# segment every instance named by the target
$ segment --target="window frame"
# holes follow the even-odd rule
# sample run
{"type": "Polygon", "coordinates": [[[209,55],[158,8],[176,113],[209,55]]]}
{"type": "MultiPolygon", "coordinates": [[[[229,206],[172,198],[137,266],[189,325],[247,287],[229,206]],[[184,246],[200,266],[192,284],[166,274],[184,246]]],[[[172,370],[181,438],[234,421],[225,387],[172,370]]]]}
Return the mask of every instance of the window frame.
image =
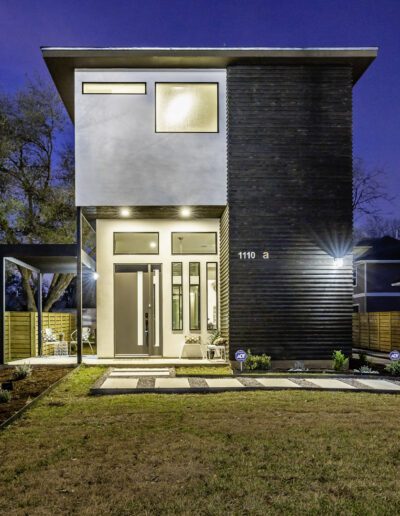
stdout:
{"type": "Polygon", "coordinates": [[[156,81],[154,84],[154,128],[156,134],[220,134],[220,105],[219,99],[220,95],[219,92],[220,88],[219,86],[219,82],[215,81],[156,81]],[[157,131],[157,86],[159,84],[194,85],[216,85],[217,89],[217,131],[157,131]]]}
{"type": "Polygon", "coordinates": [[[201,262],[189,262],[189,279],[188,283],[189,287],[189,329],[191,331],[201,331],[201,325],[202,327],[201,320],[201,262]],[[190,295],[192,286],[198,286],[198,311],[197,311],[199,326],[198,328],[192,328],[191,311],[191,297],[190,295]],[[198,264],[198,268],[199,276],[198,284],[191,284],[191,277],[190,268],[191,264],[198,264]]]}
{"type": "Polygon", "coordinates": [[[184,306],[183,283],[183,262],[171,262],[171,328],[173,332],[182,332],[184,325],[184,306]],[[174,328],[174,308],[173,304],[174,290],[174,286],[180,286],[180,323],[181,328],[174,328]],[[181,284],[174,284],[174,280],[173,269],[175,264],[180,264],[181,272],[181,284]]]}
{"type": "Polygon", "coordinates": [[[159,232],[147,231],[115,231],[117,232],[113,232],[113,255],[118,256],[126,256],[133,255],[131,256],[142,255],[159,255],[160,253],[159,236],[159,232]],[[116,242],[115,235],[117,235],[118,234],[149,234],[156,235],[157,241],[157,252],[153,252],[131,253],[133,252],[127,253],[117,253],[116,250],[116,242]]]}
{"type": "Polygon", "coordinates": [[[82,81],[81,86],[82,84],[82,95],[147,95],[147,82],[119,81],[82,81]],[[104,92],[98,93],[89,93],[84,91],[84,86],[87,84],[139,84],[144,85],[144,93],[130,93],[126,92],[122,93],[104,92]]]}
{"type": "Polygon", "coordinates": [[[211,262],[207,261],[206,264],[206,305],[207,331],[218,331],[219,329],[219,287],[218,266],[218,262],[211,262]],[[212,329],[208,329],[208,300],[209,294],[208,296],[209,291],[208,280],[208,265],[210,264],[215,264],[216,270],[216,328],[212,329]]]}
{"type": "Polygon", "coordinates": [[[208,255],[212,256],[218,254],[218,236],[216,231],[174,231],[176,232],[171,232],[171,255],[176,256],[204,256],[208,255]],[[215,242],[215,252],[209,253],[196,253],[174,252],[173,247],[173,238],[175,234],[214,234],[215,242]]]}

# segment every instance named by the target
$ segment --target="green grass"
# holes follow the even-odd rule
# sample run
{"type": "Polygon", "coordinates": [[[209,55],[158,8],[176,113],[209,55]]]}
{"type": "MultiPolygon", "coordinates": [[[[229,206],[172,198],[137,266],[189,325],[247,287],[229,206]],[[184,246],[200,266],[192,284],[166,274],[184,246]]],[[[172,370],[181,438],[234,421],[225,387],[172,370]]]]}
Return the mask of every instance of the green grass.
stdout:
{"type": "Polygon", "coordinates": [[[200,377],[205,376],[212,376],[216,375],[221,376],[232,376],[233,373],[231,367],[228,365],[223,365],[219,366],[179,366],[175,367],[176,376],[196,376],[200,377]]]}
{"type": "Polygon", "coordinates": [[[92,397],[87,395],[88,389],[105,369],[87,366],[76,371],[15,424],[0,434],[0,513],[14,515],[216,515],[296,515],[300,514],[325,515],[396,515],[400,504],[400,453],[399,424],[400,396],[357,393],[286,391],[225,393],[202,395],[163,395],[153,394],[92,397]]]}

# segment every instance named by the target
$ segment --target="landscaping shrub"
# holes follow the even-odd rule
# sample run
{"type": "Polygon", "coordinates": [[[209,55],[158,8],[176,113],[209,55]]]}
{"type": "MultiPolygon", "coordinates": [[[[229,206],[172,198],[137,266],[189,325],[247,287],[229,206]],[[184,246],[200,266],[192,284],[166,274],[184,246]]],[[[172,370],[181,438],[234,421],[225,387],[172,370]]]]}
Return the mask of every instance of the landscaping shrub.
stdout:
{"type": "Polygon", "coordinates": [[[375,370],[374,371],[371,367],[364,365],[359,368],[360,369],[355,369],[354,372],[357,372],[361,374],[379,374],[379,372],[375,370]]]}
{"type": "Polygon", "coordinates": [[[248,351],[248,355],[244,363],[244,368],[250,370],[269,370],[271,366],[271,357],[264,354],[260,355],[253,355],[249,349],[248,351]]]}
{"type": "Polygon", "coordinates": [[[17,365],[13,375],[13,379],[15,380],[19,380],[24,379],[30,376],[32,372],[32,367],[28,364],[17,365]]]}
{"type": "Polygon", "coordinates": [[[333,361],[333,369],[336,371],[341,371],[346,368],[347,368],[349,360],[349,359],[345,357],[341,350],[335,350],[333,353],[332,357],[333,361]]]}
{"type": "Polygon", "coordinates": [[[11,399],[11,392],[7,390],[0,388],[0,403],[8,403],[11,399]]]}
{"type": "Polygon", "coordinates": [[[400,376],[400,360],[396,360],[398,361],[393,361],[386,365],[385,367],[385,371],[394,376],[400,376]]]}

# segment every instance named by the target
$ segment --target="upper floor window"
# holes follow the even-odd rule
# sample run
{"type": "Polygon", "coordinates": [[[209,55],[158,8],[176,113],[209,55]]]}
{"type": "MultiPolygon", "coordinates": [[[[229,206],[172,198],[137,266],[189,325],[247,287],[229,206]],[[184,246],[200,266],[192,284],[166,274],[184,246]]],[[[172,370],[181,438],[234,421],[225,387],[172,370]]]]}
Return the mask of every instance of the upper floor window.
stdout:
{"type": "Polygon", "coordinates": [[[156,83],[155,87],[156,109],[156,132],[189,133],[218,133],[218,83],[156,83]]]}
{"type": "Polygon", "coordinates": [[[116,232],[114,235],[114,254],[159,254],[159,237],[158,233],[152,232],[116,232]]]}
{"type": "Polygon", "coordinates": [[[116,82],[83,82],[82,85],[82,93],[85,94],[146,94],[146,83],[138,83],[116,82]]]}
{"type": "Polygon", "coordinates": [[[214,232],[172,232],[172,254],[217,254],[217,234],[214,232]]]}

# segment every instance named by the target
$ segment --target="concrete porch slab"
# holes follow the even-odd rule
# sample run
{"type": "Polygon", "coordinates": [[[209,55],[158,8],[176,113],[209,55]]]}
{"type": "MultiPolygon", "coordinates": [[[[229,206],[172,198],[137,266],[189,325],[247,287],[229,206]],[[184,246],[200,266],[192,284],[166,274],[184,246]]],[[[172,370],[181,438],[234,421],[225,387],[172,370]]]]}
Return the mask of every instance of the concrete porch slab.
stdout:
{"type": "Polygon", "coordinates": [[[255,380],[265,387],[274,388],[302,388],[301,386],[290,380],[286,378],[255,378],[255,380]]]}
{"type": "Polygon", "coordinates": [[[234,378],[206,378],[206,382],[209,387],[212,388],[219,388],[223,389],[230,388],[245,388],[245,386],[238,380],[234,378]]]}
{"type": "Polygon", "coordinates": [[[377,380],[371,379],[365,380],[359,379],[358,382],[367,387],[375,390],[392,391],[400,391],[400,385],[390,382],[391,381],[376,379],[377,380]]]}
{"type": "Polygon", "coordinates": [[[307,381],[319,387],[326,389],[338,389],[342,390],[347,389],[355,389],[355,387],[339,380],[335,379],[321,379],[323,378],[315,379],[307,378],[307,381]]]}
{"type": "Polygon", "coordinates": [[[190,389],[190,386],[188,378],[156,378],[155,383],[155,389],[190,389]]]}

